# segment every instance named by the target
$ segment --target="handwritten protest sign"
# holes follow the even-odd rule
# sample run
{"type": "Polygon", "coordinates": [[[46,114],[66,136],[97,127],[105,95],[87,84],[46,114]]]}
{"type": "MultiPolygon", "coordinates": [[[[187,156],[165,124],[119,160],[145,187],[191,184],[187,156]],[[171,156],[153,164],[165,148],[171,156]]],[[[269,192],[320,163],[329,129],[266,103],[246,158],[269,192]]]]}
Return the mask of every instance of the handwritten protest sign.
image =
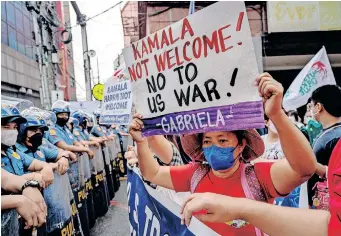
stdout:
{"type": "Polygon", "coordinates": [[[332,69],[329,61],[325,47],[323,47],[309,62],[301,71],[292,83],[286,93],[284,97],[283,104],[284,109],[288,111],[293,110],[306,104],[311,96],[314,90],[324,85],[329,84],[336,84],[332,69]]]}
{"type": "Polygon", "coordinates": [[[150,35],[124,49],[123,53],[125,61],[132,84],[135,104],[138,112],[143,115],[145,128],[142,133],[146,136],[160,134],[191,133],[207,131],[233,130],[263,127],[263,109],[257,90],[253,83],[258,73],[258,69],[247,17],[244,2],[218,2],[185,18],[174,24],[150,35]]]}
{"type": "Polygon", "coordinates": [[[180,212],[180,206],[161,193],[158,192],[143,182],[138,168],[134,168],[133,170],[128,169],[127,193],[128,195],[128,207],[130,227],[130,235],[156,235],[165,236],[176,235],[191,236],[196,235],[217,236],[218,234],[198,220],[193,217],[189,226],[181,225],[180,212]]]}
{"type": "Polygon", "coordinates": [[[125,125],[129,124],[130,120],[132,105],[132,97],[131,84],[129,80],[119,82],[110,80],[105,84],[103,103],[104,102],[100,119],[100,124],[110,124],[125,125]]]}

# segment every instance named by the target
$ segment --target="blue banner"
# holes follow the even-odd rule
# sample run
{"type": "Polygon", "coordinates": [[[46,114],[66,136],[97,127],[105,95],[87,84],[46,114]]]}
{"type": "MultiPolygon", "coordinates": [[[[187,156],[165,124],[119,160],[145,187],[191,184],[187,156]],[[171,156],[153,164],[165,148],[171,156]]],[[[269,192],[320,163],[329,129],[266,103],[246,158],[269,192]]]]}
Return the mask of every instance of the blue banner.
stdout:
{"type": "Polygon", "coordinates": [[[134,170],[128,170],[128,181],[127,186],[130,229],[130,235],[136,236],[137,235],[159,235],[163,236],[174,235],[190,236],[195,235],[219,235],[196,219],[193,218],[188,229],[185,225],[181,225],[180,212],[180,206],[152,188],[144,183],[141,178],[138,169],[134,167],[134,170]]]}

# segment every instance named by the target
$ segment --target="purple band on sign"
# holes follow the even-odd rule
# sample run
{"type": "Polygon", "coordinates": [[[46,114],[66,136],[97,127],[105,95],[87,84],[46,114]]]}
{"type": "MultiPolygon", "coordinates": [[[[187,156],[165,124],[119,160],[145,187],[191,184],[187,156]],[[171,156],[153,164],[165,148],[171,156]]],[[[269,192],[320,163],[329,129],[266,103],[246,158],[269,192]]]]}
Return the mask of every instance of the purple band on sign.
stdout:
{"type": "Polygon", "coordinates": [[[147,119],[143,119],[144,123],[143,135],[146,136],[190,133],[200,133],[212,131],[221,131],[244,130],[255,128],[264,128],[263,106],[262,101],[258,101],[254,102],[246,102],[230,105],[200,109],[196,110],[174,113],[147,119]]]}

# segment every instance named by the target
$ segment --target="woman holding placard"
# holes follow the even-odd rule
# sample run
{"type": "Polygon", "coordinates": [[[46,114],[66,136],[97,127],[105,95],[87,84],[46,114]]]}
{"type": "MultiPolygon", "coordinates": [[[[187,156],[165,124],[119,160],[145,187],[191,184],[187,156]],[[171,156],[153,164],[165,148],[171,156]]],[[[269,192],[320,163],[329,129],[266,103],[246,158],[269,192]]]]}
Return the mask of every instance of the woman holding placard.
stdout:
{"type": "MultiPolygon", "coordinates": [[[[275,197],[284,196],[308,179],[316,171],[316,164],[313,153],[308,142],[303,135],[294,125],[285,114],[282,109],[283,88],[281,84],[275,81],[267,72],[255,79],[260,95],[263,99],[265,112],[277,129],[284,152],[287,158],[276,162],[262,162],[251,165],[250,161],[262,155],[264,151],[264,144],[258,133],[254,130],[207,132],[199,134],[191,134],[182,136],[181,141],[184,150],[195,162],[184,166],[170,167],[161,166],[155,161],[149,148],[147,139],[143,137],[141,131],[143,127],[142,116],[137,114],[134,118],[130,127],[130,133],[136,142],[140,169],[145,179],[155,184],[180,192],[190,191],[195,193],[210,192],[233,197],[246,198],[272,203],[275,197]]],[[[205,222],[205,224],[221,235],[264,235],[261,231],[243,220],[236,219],[225,223],[213,223],[205,222]]],[[[203,211],[195,214],[209,214],[203,211]]]]}

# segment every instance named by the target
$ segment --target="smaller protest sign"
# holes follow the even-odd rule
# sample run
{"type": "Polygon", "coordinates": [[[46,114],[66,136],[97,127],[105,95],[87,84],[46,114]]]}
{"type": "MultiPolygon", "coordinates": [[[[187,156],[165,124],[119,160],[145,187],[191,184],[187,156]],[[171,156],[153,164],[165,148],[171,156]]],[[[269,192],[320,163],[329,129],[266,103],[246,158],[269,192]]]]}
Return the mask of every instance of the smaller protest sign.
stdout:
{"type": "Polygon", "coordinates": [[[292,83],[284,96],[283,106],[286,111],[293,110],[306,104],[311,96],[314,90],[324,85],[331,84],[336,84],[332,69],[329,61],[325,47],[322,48],[309,62],[301,71],[292,83]]]}
{"type": "Polygon", "coordinates": [[[124,125],[128,125],[130,121],[132,105],[132,97],[131,84],[129,80],[119,82],[110,80],[105,84],[103,103],[104,102],[100,119],[100,124],[111,124],[124,125]]]}
{"type": "Polygon", "coordinates": [[[180,206],[166,197],[163,193],[158,192],[143,182],[138,168],[134,168],[133,170],[128,169],[127,194],[128,194],[128,208],[130,227],[130,235],[156,235],[163,236],[176,235],[191,236],[195,235],[216,236],[218,234],[198,220],[193,217],[189,226],[181,225],[180,210],[180,206]]]}

